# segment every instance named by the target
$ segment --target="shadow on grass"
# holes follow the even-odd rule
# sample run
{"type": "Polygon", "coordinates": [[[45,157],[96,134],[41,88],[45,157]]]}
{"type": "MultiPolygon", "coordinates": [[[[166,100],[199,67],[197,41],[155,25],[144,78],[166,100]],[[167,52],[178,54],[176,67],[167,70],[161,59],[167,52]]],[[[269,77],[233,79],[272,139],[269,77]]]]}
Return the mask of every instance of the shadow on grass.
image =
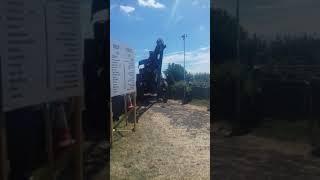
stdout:
{"type": "Polygon", "coordinates": [[[208,107],[210,103],[210,99],[191,99],[193,100],[189,102],[189,104],[199,106],[204,106],[208,107]]]}
{"type": "Polygon", "coordinates": [[[304,120],[297,121],[279,120],[264,120],[258,128],[257,128],[252,132],[254,135],[266,138],[269,138],[282,141],[299,142],[309,143],[310,141],[310,126],[308,121],[304,120]]]}

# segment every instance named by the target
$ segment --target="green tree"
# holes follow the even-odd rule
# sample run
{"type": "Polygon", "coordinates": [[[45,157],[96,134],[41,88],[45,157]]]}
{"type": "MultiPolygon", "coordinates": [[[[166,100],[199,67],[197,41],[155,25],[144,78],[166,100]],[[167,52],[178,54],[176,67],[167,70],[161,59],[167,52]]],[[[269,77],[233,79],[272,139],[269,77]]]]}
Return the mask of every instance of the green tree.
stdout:
{"type": "Polygon", "coordinates": [[[194,77],[192,73],[187,73],[186,76],[186,81],[189,82],[193,82],[194,81],[194,77]]]}
{"type": "Polygon", "coordinates": [[[210,74],[208,73],[195,73],[193,76],[193,85],[198,86],[205,87],[209,87],[210,85],[210,74]]]}
{"type": "Polygon", "coordinates": [[[164,72],[165,75],[167,79],[168,85],[172,85],[176,82],[184,80],[184,72],[187,76],[187,72],[180,64],[170,63],[169,63],[168,67],[164,72]]]}
{"type": "MultiPolygon", "coordinates": [[[[236,57],[236,47],[237,23],[236,18],[232,16],[226,11],[222,9],[220,9],[212,8],[213,13],[211,13],[211,19],[213,19],[213,56],[214,62],[215,64],[219,64],[224,63],[231,60],[232,62],[236,57]]],[[[241,26],[240,27],[240,42],[242,47],[242,42],[243,44],[247,38],[248,40],[248,34],[245,29],[241,26]]]]}

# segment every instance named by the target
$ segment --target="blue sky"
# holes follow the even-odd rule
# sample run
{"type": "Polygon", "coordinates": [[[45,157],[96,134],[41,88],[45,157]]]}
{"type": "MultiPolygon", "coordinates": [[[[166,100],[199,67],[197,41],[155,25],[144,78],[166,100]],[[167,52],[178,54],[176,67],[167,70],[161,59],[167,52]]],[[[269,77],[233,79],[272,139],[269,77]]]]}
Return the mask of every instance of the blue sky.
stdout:
{"type": "Polygon", "coordinates": [[[165,50],[162,71],[167,68],[168,63],[174,63],[183,64],[183,42],[181,35],[187,33],[186,44],[186,70],[193,73],[198,72],[210,72],[210,0],[110,0],[110,18],[111,38],[118,41],[122,42],[135,49],[136,59],[136,65],[139,60],[144,59],[148,57],[148,51],[154,49],[158,38],[162,38],[167,46],[165,50]]]}

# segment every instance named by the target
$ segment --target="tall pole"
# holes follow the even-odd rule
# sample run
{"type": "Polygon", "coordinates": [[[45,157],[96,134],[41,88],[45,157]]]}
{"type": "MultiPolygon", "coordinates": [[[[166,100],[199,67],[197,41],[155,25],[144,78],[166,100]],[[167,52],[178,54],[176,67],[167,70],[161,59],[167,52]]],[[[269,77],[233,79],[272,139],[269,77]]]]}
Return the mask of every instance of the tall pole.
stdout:
{"type": "Polygon", "coordinates": [[[187,36],[188,35],[184,34],[182,36],[184,43],[184,73],[183,71],[184,75],[184,84],[185,82],[184,89],[183,102],[184,104],[186,92],[186,86],[185,71],[185,39],[187,36]]]}
{"type": "Polygon", "coordinates": [[[237,124],[240,125],[240,119],[241,121],[240,113],[241,89],[241,71],[240,50],[240,31],[239,14],[239,0],[236,0],[236,19],[237,23],[236,32],[236,54],[238,70],[237,88],[236,93],[237,100],[236,105],[236,112],[238,120],[237,124]]]}

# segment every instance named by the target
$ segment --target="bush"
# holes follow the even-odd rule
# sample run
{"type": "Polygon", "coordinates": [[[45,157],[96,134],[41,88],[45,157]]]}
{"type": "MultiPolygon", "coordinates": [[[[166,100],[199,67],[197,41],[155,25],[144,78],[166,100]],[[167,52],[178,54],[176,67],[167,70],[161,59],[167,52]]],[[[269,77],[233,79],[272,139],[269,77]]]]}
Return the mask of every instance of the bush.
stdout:
{"type": "MultiPolygon", "coordinates": [[[[170,98],[177,99],[183,99],[185,85],[184,81],[177,81],[179,82],[175,82],[173,85],[169,86],[168,90],[168,94],[170,98]]],[[[189,94],[191,94],[192,89],[191,86],[187,85],[186,88],[186,95],[189,94]]]]}
{"type": "MultiPolygon", "coordinates": [[[[256,88],[256,83],[253,76],[252,75],[248,70],[247,72],[246,66],[242,64],[240,70],[241,73],[239,78],[239,68],[237,68],[237,64],[233,63],[224,63],[226,64],[217,65],[214,69],[214,78],[215,84],[220,84],[216,86],[214,91],[218,91],[219,92],[221,88],[222,93],[227,86],[231,86],[230,83],[237,83],[235,82],[239,80],[240,77],[241,87],[241,94],[246,95],[252,96],[255,94],[257,87],[256,88]]],[[[234,84],[233,88],[236,88],[236,84],[234,84]]],[[[227,87],[230,88],[232,87],[227,87]]]]}
{"type": "Polygon", "coordinates": [[[174,82],[182,81],[184,77],[184,73],[187,74],[186,69],[185,71],[184,67],[179,64],[169,63],[168,68],[164,71],[164,75],[165,74],[168,85],[172,85],[176,83],[174,82]]]}
{"type": "Polygon", "coordinates": [[[209,100],[210,98],[210,87],[192,86],[192,98],[200,99],[204,99],[209,100]]]}
{"type": "Polygon", "coordinates": [[[192,78],[193,77],[191,82],[193,87],[209,88],[210,86],[210,74],[208,73],[194,73],[196,74],[191,74],[192,78]]]}
{"type": "Polygon", "coordinates": [[[241,73],[239,77],[239,70],[235,63],[229,63],[227,64],[222,64],[218,66],[214,67],[214,73],[213,75],[214,79],[214,83],[211,90],[213,97],[214,101],[215,115],[218,118],[231,120],[236,118],[236,113],[235,105],[237,101],[238,90],[237,86],[237,82],[240,78],[240,83],[241,113],[245,113],[250,110],[249,106],[253,97],[253,99],[257,96],[258,85],[256,81],[253,76],[252,72],[248,71],[244,65],[242,65],[240,71],[241,73]]]}

